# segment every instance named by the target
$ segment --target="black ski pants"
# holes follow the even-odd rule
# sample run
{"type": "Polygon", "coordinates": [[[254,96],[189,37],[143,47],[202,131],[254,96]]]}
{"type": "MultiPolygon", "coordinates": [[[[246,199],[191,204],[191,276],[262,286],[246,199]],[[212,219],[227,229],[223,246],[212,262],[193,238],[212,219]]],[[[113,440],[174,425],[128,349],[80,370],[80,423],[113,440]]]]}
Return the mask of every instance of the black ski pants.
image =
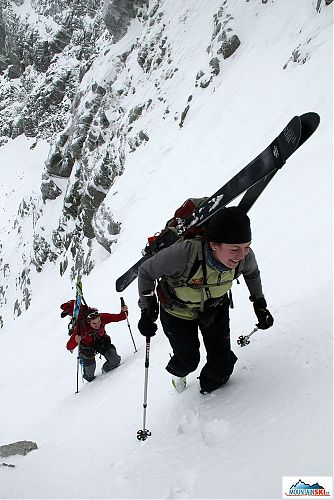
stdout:
{"type": "Polygon", "coordinates": [[[168,339],[173,350],[173,355],[166,367],[167,371],[176,376],[183,377],[196,370],[200,360],[200,352],[199,329],[202,335],[203,341],[206,351],[206,363],[202,369],[199,377],[201,390],[210,392],[216,389],[225,383],[232,373],[237,358],[231,350],[230,341],[229,314],[229,304],[227,303],[200,314],[198,319],[194,320],[185,320],[172,315],[161,308],[160,318],[163,329],[168,339]]]}

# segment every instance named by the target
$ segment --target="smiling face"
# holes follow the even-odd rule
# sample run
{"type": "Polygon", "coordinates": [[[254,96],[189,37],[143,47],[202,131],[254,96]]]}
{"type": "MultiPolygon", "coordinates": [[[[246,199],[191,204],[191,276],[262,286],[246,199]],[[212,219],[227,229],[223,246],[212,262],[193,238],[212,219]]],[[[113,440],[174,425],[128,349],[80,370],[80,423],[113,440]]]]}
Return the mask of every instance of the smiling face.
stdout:
{"type": "Polygon", "coordinates": [[[89,321],[89,325],[94,329],[99,330],[99,329],[101,325],[101,317],[99,316],[95,317],[97,318],[92,319],[89,321]]]}
{"type": "Polygon", "coordinates": [[[213,255],[216,260],[224,265],[229,268],[233,269],[237,266],[240,261],[244,259],[249,252],[251,242],[234,244],[220,243],[216,243],[210,242],[210,246],[213,252],[213,255]]]}

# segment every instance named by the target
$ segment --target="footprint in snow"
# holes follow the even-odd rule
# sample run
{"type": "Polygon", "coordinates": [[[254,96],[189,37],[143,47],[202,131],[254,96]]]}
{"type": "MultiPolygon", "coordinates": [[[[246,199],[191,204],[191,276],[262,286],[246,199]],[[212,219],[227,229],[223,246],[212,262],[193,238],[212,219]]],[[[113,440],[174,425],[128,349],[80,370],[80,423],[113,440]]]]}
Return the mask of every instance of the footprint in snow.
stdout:
{"type": "Polygon", "coordinates": [[[166,496],[166,499],[182,499],[193,498],[193,489],[195,478],[195,471],[184,471],[178,485],[176,485],[170,488],[168,496],[166,496]]]}
{"type": "Polygon", "coordinates": [[[222,419],[216,419],[203,425],[203,427],[201,430],[201,434],[202,438],[207,446],[211,448],[211,447],[215,447],[220,445],[225,440],[229,433],[230,424],[226,421],[222,419]]]}
{"type": "Polygon", "coordinates": [[[197,411],[191,411],[183,414],[181,417],[177,427],[177,433],[180,434],[184,434],[188,432],[191,432],[198,427],[199,420],[198,419],[198,415],[197,411]]]}
{"type": "Polygon", "coordinates": [[[170,499],[184,499],[189,498],[189,493],[181,487],[175,486],[176,487],[172,487],[170,491],[168,496],[165,498],[170,499]]]}

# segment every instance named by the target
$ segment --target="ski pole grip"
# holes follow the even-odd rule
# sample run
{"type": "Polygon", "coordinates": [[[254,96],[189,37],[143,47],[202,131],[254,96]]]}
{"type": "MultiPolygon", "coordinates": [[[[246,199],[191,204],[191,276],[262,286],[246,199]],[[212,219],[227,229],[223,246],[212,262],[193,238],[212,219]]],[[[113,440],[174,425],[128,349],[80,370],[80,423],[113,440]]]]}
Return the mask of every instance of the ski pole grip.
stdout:
{"type": "Polygon", "coordinates": [[[124,307],[125,306],[125,302],[123,297],[120,298],[121,303],[121,307],[124,307]]]}

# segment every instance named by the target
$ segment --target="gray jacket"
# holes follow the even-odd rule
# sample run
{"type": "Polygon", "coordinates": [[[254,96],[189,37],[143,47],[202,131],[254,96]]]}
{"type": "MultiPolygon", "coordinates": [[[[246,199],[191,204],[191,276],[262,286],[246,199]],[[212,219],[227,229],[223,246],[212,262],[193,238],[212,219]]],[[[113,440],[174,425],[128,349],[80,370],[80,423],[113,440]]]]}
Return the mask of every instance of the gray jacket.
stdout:
{"type": "MultiPolygon", "coordinates": [[[[191,251],[192,240],[187,240],[174,243],[169,247],[160,251],[141,265],[139,269],[138,278],[139,300],[139,307],[144,310],[147,306],[147,299],[142,294],[143,291],[154,290],[156,281],[163,276],[174,277],[176,278],[182,276],[185,271],[191,251]]],[[[263,297],[262,287],[259,270],[254,253],[251,249],[246,257],[242,272],[244,278],[251,296],[255,298],[263,297]]]]}

